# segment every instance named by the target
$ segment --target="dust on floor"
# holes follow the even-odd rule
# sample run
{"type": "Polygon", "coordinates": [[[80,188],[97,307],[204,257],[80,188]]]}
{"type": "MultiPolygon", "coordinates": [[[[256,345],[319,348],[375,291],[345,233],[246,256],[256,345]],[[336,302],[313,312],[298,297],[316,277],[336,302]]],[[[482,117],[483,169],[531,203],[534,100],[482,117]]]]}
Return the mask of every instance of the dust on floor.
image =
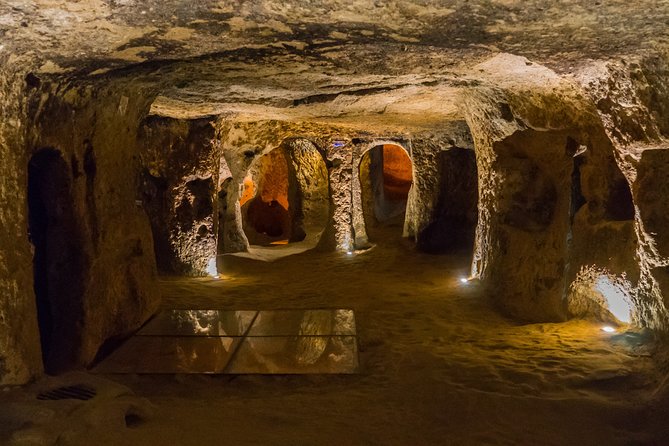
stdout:
{"type": "MultiPolygon", "coordinates": [[[[601,331],[601,324],[579,321],[563,323],[523,324],[498,315],[476,281],[464,284],[459,280],[469,274],[469,254],[431,255],[418,253],[407,240],[391,239],[366,252],[353,255],[310,251],[268,263],[234,256],[224,258],[221,279],[164,278],[161,282],[165,308],[204,309],[265,309],[354,308],[359,340],[361,374],[350,376],[292,376],[110,375],[96,382],[103,389],[128,388],[133,392],[120,392],[126,403],[99,402],[94,415],[84,402],[71,403],[70,412],[50,416],[49,420],[6,433],[8,439],[36,438],[42,425],[42,438],[58,438],[59,444],[180,445],[446,445],[450,444],[595,445],[663,444],[656,424],[664,422],[647,402],[659,379],[647,332],[611,334],[601,331]]],[[[5,398],[15,406],[30,411],[21,399],[39,385],[6,394],[5,398]]],[[[58,402],[38,402],[48,409],[58,402]]]]}

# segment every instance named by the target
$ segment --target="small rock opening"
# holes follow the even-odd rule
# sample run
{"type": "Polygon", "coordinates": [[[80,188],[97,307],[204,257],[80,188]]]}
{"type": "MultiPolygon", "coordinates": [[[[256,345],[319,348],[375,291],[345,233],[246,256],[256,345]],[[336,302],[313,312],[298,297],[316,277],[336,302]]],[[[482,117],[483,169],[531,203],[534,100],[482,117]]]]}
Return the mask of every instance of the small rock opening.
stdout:
{"type": "Polygon", "coordinates": [[[165,216],[169,214],[170,204],[168,198],[168,194],[169,184],[166,178],[153,174],[146,168],[142,174],[142,184],[141,191],[142,205],[146,211],[150,221],[153,237],[154,252],[158,269],[162,272],[170,271],[173,254],[173,250],[169,242],[169,227],[165,223],[165,216]]]}
{"type": "Polygon", "coordinates": [[[141,415],[131,408],[127,412],[124,417],[124,421],[127,428],[133,429],[138,427],[145,423],[145,418],[141,415]]]}
{"type": "Polygon", "coordinates": [[[631,190],[629,184],[625,178],[620,172],[615,172],[619,174],[611,181],[609,188],[609,193],[608,198],[605,204],[605,213],[607,218],[611,221],[626,221],[634,219],[635,211],[631,190]]]}
{"type": "Polygon", "coordinates": [[[425,252],[436,253],[444,253],[466,249],[473,249],[475,231],[478,219],[478,178],[476,162],[476,157],[474,151],[460,148],[454,148],[439,153],[438,166],[440,174],[439,198],[433,214],[433,221],[421,233],[417,239],[417,248],[425,252]]]}
{"type": "Polygon", "coordinates": [[[600,268],[592,265],[582,267],[570,288],[567,302],[568,310],[572,316],[616,324],[627,324],[631,322],[634,309],[631,297],[633,287],[624,275],[620,276],[613,274],[605,268],[600,268]]]}
{"type": "Polygon", "coordinates": [[[45,371],[50,374],[56,374],[76,365],[81,334],[83,315],[83,295],[87,269],[82,230],[75,209],[72,189],[71,168],[56,149],[46,148],[35,153],[29,162],[28,175],[29,238],[34,246],[33,268],[34,274],[34,286],[43,362],[45,371]]]}
{"type": "Polygon", "coordinates": [[[389,144],[375,146],[362,156],[359,167],[359,173],[362,195],[362,207],[368,235],[374,236],[373,231],[382,227],[403,227],[409,192],[413,183],[413,168],[411,159],[405,149],[397,145],[389,144]]]}
{"type": "Polygon", "coordinates": [[[574,157],[571,178],[570,216],[570,224],[573,224],[576,213],[585,205],[587,201],[583,194],[583,191],[581,179],[581,168],[585,161],[585,155],[579,155],[574,157]]]}

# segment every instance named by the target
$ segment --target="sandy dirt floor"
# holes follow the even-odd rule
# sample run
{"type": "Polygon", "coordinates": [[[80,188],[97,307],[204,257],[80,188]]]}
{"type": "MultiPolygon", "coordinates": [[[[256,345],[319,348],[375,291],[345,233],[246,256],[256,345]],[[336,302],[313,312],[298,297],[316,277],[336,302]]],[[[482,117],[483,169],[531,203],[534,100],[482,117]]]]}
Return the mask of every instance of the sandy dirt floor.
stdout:
{"type": "Polygon", "coordinates": [[[58,444],[181,445],[471,445],[484,444],[521,445],[606,445],[669,444],[669,437],[664,438],[665,404],[648,405],[660,376],[651,354],[650,334],[643,332],[604,334],[600,324],[581,321],[552,324],[524,324],[508,320],[496,313],[476,282],[461,284],[459,279],[468,274],[470,257],[467,253],[437,256],[417,253],[410,242],[390,236],[385,243],[354,256],[310,251],[269,263],[237,257],[225,257],[221,280],[170,278],[161,280],[165,308],[202,309],[252,309],[353,308],[356,316],[361,368],[359,375],[309,376],[107,375],[74,374],[57,380],[91,380],[104,394],[88,402],[28,402],[29,393],[54,383],[54,377],[24,389],[5,392],[0,437],[17,444],[44,444],[27,440],[57,440],[58,444]]]}

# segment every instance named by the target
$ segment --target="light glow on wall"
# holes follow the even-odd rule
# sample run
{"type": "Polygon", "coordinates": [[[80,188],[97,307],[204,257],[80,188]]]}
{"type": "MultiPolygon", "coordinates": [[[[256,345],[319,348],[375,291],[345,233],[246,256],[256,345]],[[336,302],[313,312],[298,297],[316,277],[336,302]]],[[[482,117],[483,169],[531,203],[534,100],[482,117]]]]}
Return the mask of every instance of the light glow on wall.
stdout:
{"type": "Polygon", "coordinates": [[[599,292],[608,303],[608,310],[620,321],[626,323],[631,322],[631,308],[628,296],[620,286],[611,281],[611,279],[607,276],[602,275],[597,280],[595,284],[595,290],[599,292]]]}
{"type": "Polygon", "coordinates": [[[216,259],[217,258],[213,257],[208,261],[206,270],[207,274],[214,278],[219,278],[218,270],[217,269],[216,259]]]}

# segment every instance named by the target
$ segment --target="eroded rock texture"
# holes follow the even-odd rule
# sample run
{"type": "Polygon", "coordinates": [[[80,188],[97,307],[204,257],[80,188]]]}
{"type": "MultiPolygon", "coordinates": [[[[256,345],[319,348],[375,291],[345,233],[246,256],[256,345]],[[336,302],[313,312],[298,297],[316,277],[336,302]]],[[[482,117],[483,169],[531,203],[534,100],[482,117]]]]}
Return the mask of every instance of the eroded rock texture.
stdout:
{"type": "MultiPolygon", "coordinates": [[[[530,319],[538,316],[560,319],[566,316],[565,302],[581,299],[576,276],[595,266],[605,271],[604,276],[623,281],[632,280],[639,275],[639,267],[635,258],[635,250],[638,242],[633,230],[634,209],[630,188],[617,163],[612,145],[604,135],[601,121],[594,119],[593,103],[583,100],[575,85],[550,73],[528,65],[524,88],[534,87],[523,92],[523,87],[512,85],[520,80],[505,78],[503,73],[492,74],[512,89],[502,96],[498,91],[478,91],[467,99],[476,149],[479,174],[479,221],[474,271],[499,293],[508,295],[499,299],[501,305],[514,314],[530,319]]],[[[482,66],[483,72],[492,66],[504,66],[513,60],[507,58],[489,62],[482,66]]],[[[571,305],[571,312],[581,314],[584,305],[571,305]]],[[[591,287],[587,287],[592,295],[600,293],[591,287]]]]}
{"type": "Polygon", "coordinates": [[[328,222],[329,210],[328,175],[324,159],[318,148],[307,139],[289,139],[282,142],[280,146],[255,160],[246,175],[239,203],[241,209],[244,232],[251,245],[284,244],[307,241],[312,245],[316,245],[328,222]]]}
{"type": "Polygon", "coordinates": [[[150,116],[143,122],[138,140],[143,168],[141,204],[149,216],[153,233],[156,259],[161,272],[171,274],[204,275],[209,263],[216,255],[215,215],[220,156],[219,145],[215,137],[216,129],[210,120],[178,120],[150,116]]]}
{"type": "Polygon", "coordinates": [[[593,63],[578,74],[577,79],[596,106],[597,111],[614,152],[616,161],[625,178],[626,186],[620,179],[612,192],[612,200],[624,209],[634,208],[623,212],[629,221],[633,219],[635,255],[626,263],[631,264],[625,271],[632,281],[624,289],[626,297],[631,303],[632,317],[637,323],[663,329],[667,328],[666,283],[666,268],[669,253],[665,250],[666,227],[661,216],[665,200],[658,198],[665,186],[664,174],[666,162],[663,154],[667,148],[667,81],[669,74],[666,52],[656,56],[636,58],[628,62],[593,63]]]}
{"type": "Polygon", "coordinates": [[[666,203],[669,121],[669,77],[666,29],[669,10],[665,2],[428,1],[422,2],[249,2],[84,2],[11,0],[0,4],[0,275],[0,384],[22,383],[46,370],[57,371],[90,363],[101,345],[138,327],[157,308],[154,273],[212,275],[222,254],[245,252],[260,244],[308,241],[318,249],[353,253],[387,241],[374,236],[375,224],[388,217],[421,250],[434,253],[473,249],[472,272],[503,312],[524,320],[560,320],[573,316],[631,322],[665,331],[669,328],[669,238],[666,203]],[[385,169],[377,147],[400,146],[410,159],[410,182],[407,168],[385,169]],[[621,313],[612,307],[615,299],[626,305],[621,313]]]}
{"type": "Polygon", "coordinates": [[[32,270],[32,255],[27,231],[28,219],[26,203],[27,199],[26,132],[25,128],[26,110],[23,79],[19,70],[8,68],[6,56],[2,56],[0,75],[0,147],[0,199],[3,204],[0,216],[0,295],[2,295],[0,306],[0,384],[24,383],[42,371],[39,335],[36,307],[34,296],[32,270]]]}

